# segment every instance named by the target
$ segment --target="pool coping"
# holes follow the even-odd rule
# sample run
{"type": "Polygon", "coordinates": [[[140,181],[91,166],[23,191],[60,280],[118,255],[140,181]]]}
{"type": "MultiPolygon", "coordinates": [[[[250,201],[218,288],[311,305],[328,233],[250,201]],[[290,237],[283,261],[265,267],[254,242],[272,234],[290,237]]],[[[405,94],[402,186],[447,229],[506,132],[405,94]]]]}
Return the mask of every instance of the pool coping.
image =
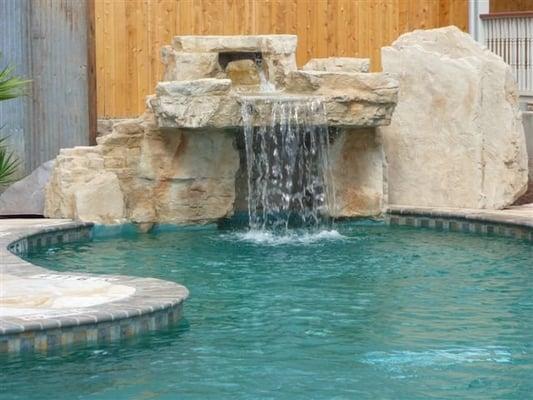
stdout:
{"type": "Polygon", "coordinates": [[[85,238],[90,239],[93,224],[68,220],[13,220],[5,219],[0,221],[0,274],[6,273],[20,277],[33,278],[48,277],[54,279],[101,280],[115,284],[132,287],[136,290],[132,295],[118,300],[87,307],[77,307],[62,309],[52,315],[45,312],[41,315],[35,314],[27,316],[0,316],[0,352],[46,351],[59,347],[80,343],[84,344],[108,342],[163,328],[178,321],[181,317],[183,302],[188,298],[189,292],[185,287],[176,283],[153,278],[144,278],[119,275],[106,275],[52,271],[32,264],[18,256],[31,248],[75,241],[85,238]]]}
{"type": "Polygon", "coordinates": [[[533,209],[532,205],[521,206],[500,210],[466,209],[460,208],[430,207],[390,205],[385,215],[385,222],[389,225],[402,225],[423,228],[429,228],[446,231],[465,232],[483,234],[492,234],[526,240],[533,241],[533,209]]]}

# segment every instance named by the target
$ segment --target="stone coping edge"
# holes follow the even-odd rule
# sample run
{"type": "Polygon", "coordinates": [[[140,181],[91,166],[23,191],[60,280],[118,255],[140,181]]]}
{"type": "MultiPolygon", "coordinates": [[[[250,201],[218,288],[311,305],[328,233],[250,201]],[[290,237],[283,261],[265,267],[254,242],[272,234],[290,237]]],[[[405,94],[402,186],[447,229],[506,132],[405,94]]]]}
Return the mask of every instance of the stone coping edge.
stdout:
{"type": "MultiPolygon", "coordinates": [[[[46,349],[67,344],[106,341],[162,328],[180,319],[183,302],[188,298],[189,292],[185,287],[176,283],[153,278],[143,278],[119,275],[105,275],[51,271],[23,260],[18,256],[36,247],[65,243],[91,238],[93,224],[66,220],[35,220],[35,223],[13,224],[6,229],[0,230],[0,272],[27,278],[43,278],[81,280],[101,280],[135,288],[135,293],[123,299],[88,307],[58,309],[57,311],[43,310],[43,314],[35,314],[19,316],[0,316],[0,352],[14,352],[31,349],[46,349]]],[[[2,220],[8,225],[11,220],[2,220]]]]}
{"type": "Polygon", "coordinates": [[[398,206],[389,206],[385,218],[386,223],[390,225],[403,225],[454,231],[487,234],[494,234],[526,240],[533,241],[533,212],[517,209],[495,210],[456,209],[452,208],[424,207],[398,206]]]}

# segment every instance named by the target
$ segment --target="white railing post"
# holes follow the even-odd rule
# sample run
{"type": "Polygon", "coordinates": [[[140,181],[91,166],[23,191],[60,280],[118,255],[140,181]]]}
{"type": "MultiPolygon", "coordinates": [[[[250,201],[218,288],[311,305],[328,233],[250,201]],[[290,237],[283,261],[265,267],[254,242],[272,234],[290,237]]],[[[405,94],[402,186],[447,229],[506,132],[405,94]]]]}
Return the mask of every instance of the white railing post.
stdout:
{"type": "Polygon", "coordinates": [[[515,13],[498,13],[481,15],[484,37],[483,43],[492,51],[502,57],[506,63],[510,65],[518,85],[518,89],[522,95],[533,96],[533,12],[517,12],[515,13]]]}
{"type": "Polygon", "coordinates": [[[468,2],[469,8],[469,33],[473,36],[475,40],[481,43],[485,43],[484,26],[480,18],[481,15],[489,13],[489,0],[471,0],[468,2]]]}

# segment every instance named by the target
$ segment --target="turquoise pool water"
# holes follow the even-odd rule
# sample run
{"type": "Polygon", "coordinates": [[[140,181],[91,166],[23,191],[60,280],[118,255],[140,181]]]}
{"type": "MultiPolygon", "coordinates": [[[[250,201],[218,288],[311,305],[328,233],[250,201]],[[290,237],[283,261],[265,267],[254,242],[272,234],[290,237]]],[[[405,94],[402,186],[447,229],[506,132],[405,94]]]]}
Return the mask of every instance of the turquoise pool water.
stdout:
{"type": "Polygon", "coordinates": [[[185,317],[179,326],[125,343],[53,353],[49,355],[5,356],[1,359],[0,390],[1,399],[400,399],[524,399],[533,398],[533,251],[530,243],[510,239],[400,227],[393,228],[374,223],[349,223],[336,225],[337,231],[279,237],[206,227],[142,235],[124,235],[54,248],[30,257],[33,262],[52,269],[151,276],[180,282],[190,288],[191,296],[185,307],[185,317]]]}

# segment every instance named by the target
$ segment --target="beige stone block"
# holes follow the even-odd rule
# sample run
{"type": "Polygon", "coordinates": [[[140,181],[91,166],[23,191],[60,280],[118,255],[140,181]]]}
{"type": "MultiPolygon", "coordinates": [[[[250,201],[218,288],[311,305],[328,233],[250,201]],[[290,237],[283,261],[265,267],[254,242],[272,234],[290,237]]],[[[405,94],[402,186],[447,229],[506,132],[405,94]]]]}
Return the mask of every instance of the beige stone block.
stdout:
{"type": "Polygon", "coordinates": [[[76,204],[76,214],[77,218],[83,221],[88,221],[104,223],[116,223],[122,221],[125,215],[124,204],[124,200],[119,181],[117,177],[114,173],[104,171],[99,173],[85,185],[77,190],[74,195],[76,204]]]}
{"type": "Polygon", "coordinates": [[[337,72],[369,72],[370,66],[370,59],[366,58],[337,57],[330,57],[328,58],[314,58],[309,60],[302,68],[302,70],[337,72]]]}
{"type": "Polygon", "coordinates": [[[379,215],[382,211],[384,202],[383,185],[382,147],[376,135],[375,129],[345,129],[336,137],[330,147],[329,155],[331,178],[334,189],[334,205],[331,210],[333,215],[337,217],[354,217],[379,215]]]}
{"type": "Polygon", "coordinates": [[[211,78],[216,77],[222,72],[218,60],[218,53],[190,52],[176,51],[169,46],[165,46],[162,50],[161,55],[162,61],[165,66],[163,81],[175,81],[192,80],[204,78],[211,78]]]}

